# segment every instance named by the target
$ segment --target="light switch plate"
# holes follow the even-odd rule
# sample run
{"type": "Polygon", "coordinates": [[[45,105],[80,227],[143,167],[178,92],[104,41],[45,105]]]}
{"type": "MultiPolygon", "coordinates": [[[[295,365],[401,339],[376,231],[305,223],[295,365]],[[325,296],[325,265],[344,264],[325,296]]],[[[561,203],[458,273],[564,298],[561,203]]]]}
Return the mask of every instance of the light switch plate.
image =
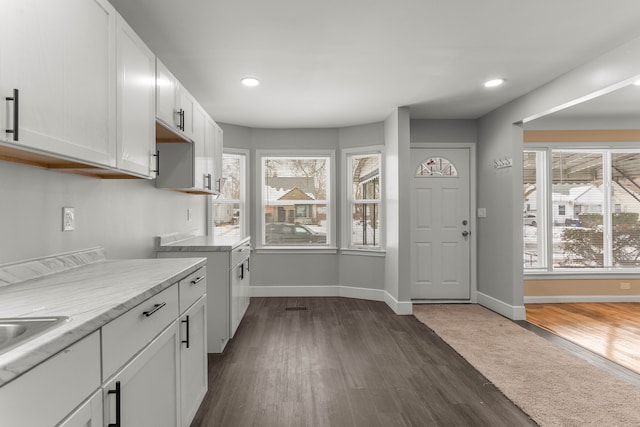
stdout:
{"type": "Polygon", "coordinates": [[[477,208],[477,217],[480,218],[486,218],[486,208],[477,208]]]}
{"type": "Polygon", "coordinates": [[[63,207],[63,223],[62,230],[65,231],[71,231],[75,230],[75,209],[72,207],[63,207]]]}

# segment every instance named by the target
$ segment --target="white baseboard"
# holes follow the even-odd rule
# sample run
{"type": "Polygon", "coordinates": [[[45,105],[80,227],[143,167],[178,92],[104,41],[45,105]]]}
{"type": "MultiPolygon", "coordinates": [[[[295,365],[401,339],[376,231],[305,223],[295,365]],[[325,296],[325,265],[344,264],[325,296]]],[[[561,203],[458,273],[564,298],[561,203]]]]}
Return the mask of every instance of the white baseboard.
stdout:
{"type": "Polygon", "coordinates": [[[526,320],[526,311],[524,306],[513,306],[481,292],[477,292],[477,303],[512,320],[526,320]]]}
{"type": "Polygon", "coordinates": [[[640,295],[588,295],[584,296],[578,295],[573,296],[524,296],[524,303],[562,303],[585,302],[593,303],[598,302],[640,302],[640,295]]]}
{"type": "Polygon", "coordinates": [[[408,315],[412,314],[412,302],[399,302],[390,294],[384,290],[344,286],[329,285],[325,286],[250,286],[250,295],[256,297],[326,297],[335,296],[385,302],[397,315],[408,315]]]}
{"type": "Polygon", "coordinates": [[[384,300],[387,305],[398,315],[412,315],[413,305],[412,301],[399,301],[392,295],[386,291],[384,293],[384,300]]]}

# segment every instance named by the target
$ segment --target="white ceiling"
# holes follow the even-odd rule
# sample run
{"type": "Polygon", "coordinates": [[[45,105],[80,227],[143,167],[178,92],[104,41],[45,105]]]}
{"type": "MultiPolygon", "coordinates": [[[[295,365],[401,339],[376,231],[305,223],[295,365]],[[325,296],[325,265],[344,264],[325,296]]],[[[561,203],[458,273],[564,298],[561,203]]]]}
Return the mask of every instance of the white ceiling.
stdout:
{"type": "Polygon", "coordinates": [[[338,127],[382,121],[398,106],[409,106],[412,118],[455,119],[475,119],[599,55],[640,35],[640,2],[634,0],[341,0],[109,0],[129,23],[216,121],[253,127],[278,128],[338,127]],[[489,90],[483,88],[482,82],[497,76],[508,78],[507,85],[489,90]],[[257,77],[263,82],[257,89],[240,86],[240,78],[248,75],[257,77]]]}

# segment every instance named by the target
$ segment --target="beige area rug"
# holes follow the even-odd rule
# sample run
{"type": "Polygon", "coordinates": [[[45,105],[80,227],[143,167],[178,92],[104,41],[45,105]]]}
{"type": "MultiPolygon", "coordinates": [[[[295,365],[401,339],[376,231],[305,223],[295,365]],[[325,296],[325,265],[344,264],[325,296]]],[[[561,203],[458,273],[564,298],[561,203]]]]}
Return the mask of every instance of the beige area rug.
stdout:
{"type": "Polygon", "coordinates": [[[477,369],[491,382],[526,413],[542,426],[640,426],[640,388],[619,380],[507,319],[479,305],[471,304],[426,304],[414,305],[413,314],[431,329],[477,369]]]}

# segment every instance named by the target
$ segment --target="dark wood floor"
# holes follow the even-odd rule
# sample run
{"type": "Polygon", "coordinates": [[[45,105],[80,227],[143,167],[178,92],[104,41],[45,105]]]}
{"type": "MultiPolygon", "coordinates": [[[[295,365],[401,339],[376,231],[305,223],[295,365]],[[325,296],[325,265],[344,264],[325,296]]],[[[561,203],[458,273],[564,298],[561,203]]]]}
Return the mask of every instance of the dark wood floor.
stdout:
{"type": "Polygon", "coordinates": [[[436,335],[412,316],[396,316],[384,303],[344,298],[252,298],[250,307],[236,335],[222,355],[209,355],[209,391],[191,426],[259,427],[314,426],[523,426],[536,424],[436,335]]]}
{"type": "Polygon", "coordinates": [[[546,329],[599,355],[640,374],[640,303],[547,303],[545,304],[526,304],[527,321],[546,329]]]}

